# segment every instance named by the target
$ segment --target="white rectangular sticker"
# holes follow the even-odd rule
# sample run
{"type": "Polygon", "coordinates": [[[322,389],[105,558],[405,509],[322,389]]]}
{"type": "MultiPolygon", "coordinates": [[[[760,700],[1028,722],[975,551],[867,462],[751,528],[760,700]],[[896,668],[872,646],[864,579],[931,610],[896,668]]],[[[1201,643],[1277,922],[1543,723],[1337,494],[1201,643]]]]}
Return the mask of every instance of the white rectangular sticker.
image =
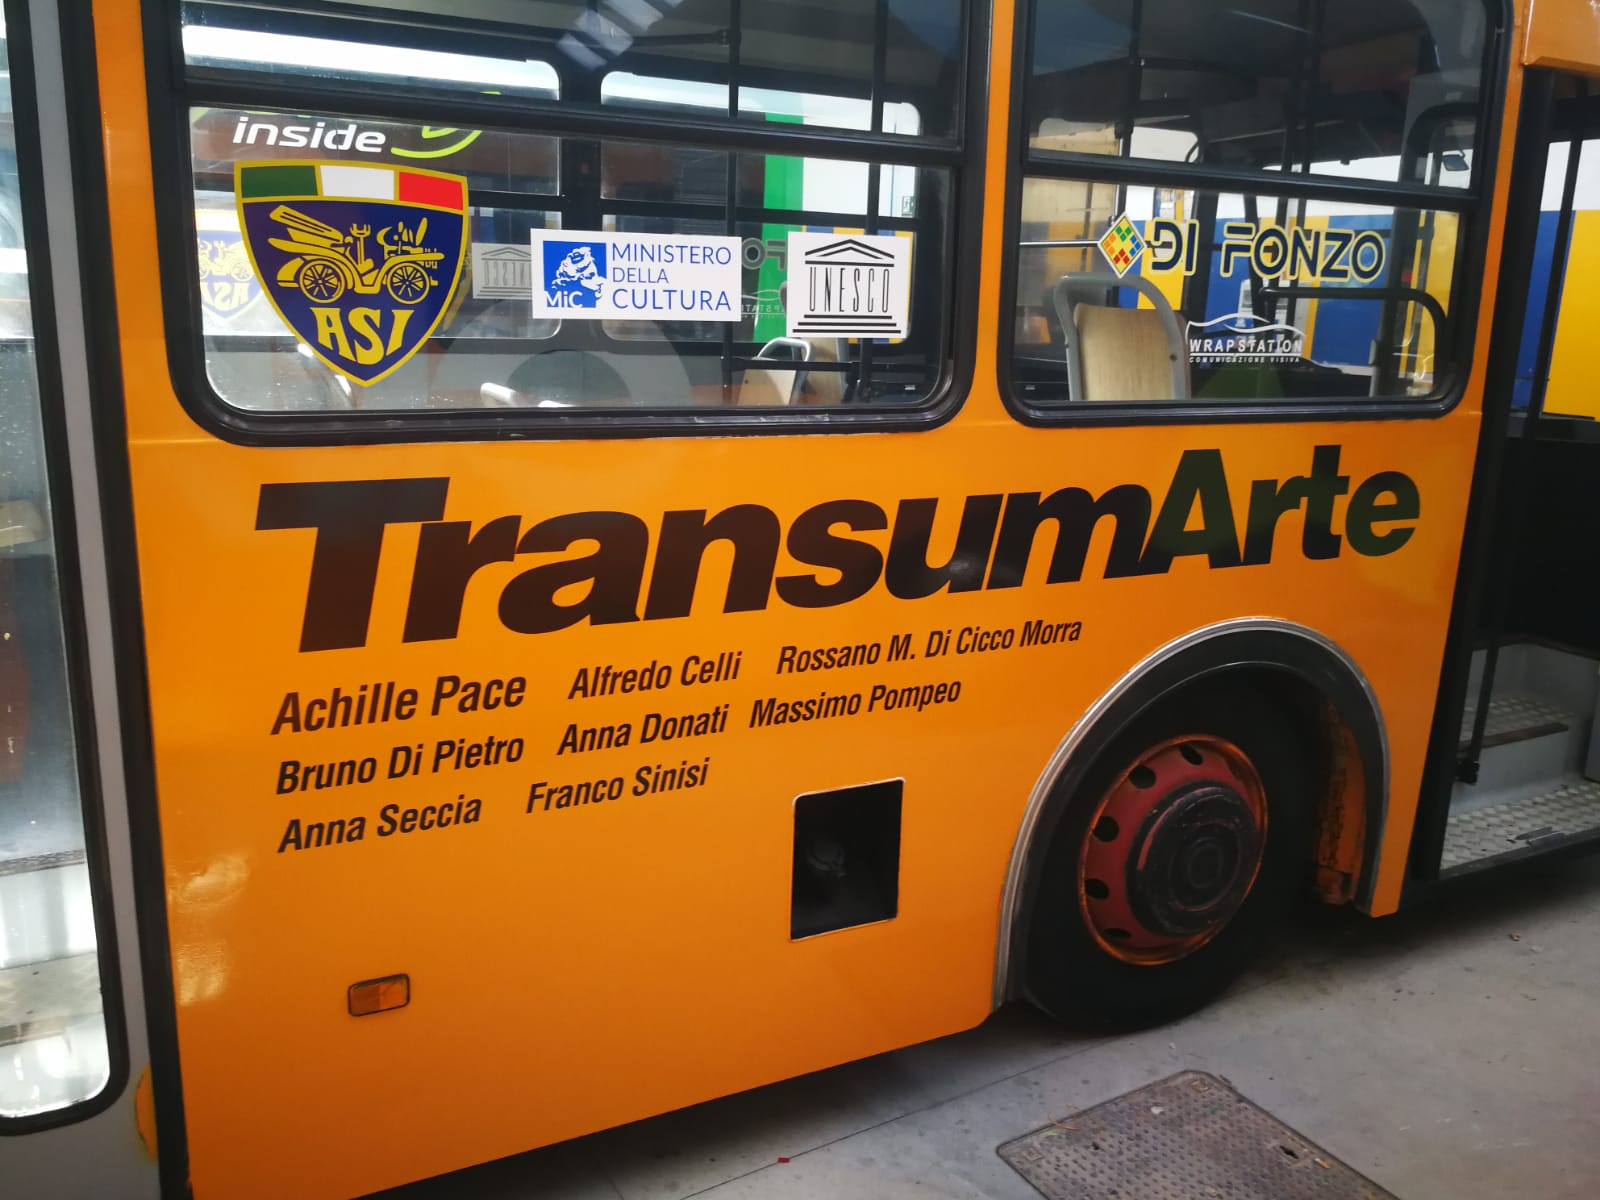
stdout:
{"type": "Polygon", "coordinates": [[[571,230],[535,230],[531,234],[533,271],[532,314],[535,318],[737,322],[741,320],[742,242],[737,236],[667,235],[571,230]]]}
{"type": "Polygon", "coordinates": [[[474,299],[522,299],[528,296],[532,287],[531,254],[529,247],[523,244],[491,243],[472,243],[472,293],[474,299]]]}
{"type": "Polygon", "coordinates": [[[909,328],[911,238],[892,235],[843,235],[835,233],[793,232],[789,234],[789,274],[787,292],[787,334],[792,337],[812,335],[885,339],[906,337],[909,328]]]}

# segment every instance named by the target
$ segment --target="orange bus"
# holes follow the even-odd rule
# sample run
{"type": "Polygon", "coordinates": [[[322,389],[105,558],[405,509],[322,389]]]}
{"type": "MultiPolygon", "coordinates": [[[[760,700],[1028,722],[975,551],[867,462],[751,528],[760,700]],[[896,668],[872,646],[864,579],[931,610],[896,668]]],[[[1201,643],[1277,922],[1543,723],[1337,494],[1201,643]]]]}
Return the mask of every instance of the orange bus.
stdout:
{"type": "Polygon", "coordinates": [[[4,0],[7,114],[0,161],[0,1178],[20,1197],[348,1198],[970,1027],[1022,996],[1066,1020],[1128,1025],[1164,1020],[1217,997],[1300,892],[1381,917],[1469,876],[1539,864],[1600,842],[1595,528],[1600,488],[1583,295],[1563,289],[1592,247],[1600,32],[1587,5],[1446,0],[122,0],[4,0]]]}

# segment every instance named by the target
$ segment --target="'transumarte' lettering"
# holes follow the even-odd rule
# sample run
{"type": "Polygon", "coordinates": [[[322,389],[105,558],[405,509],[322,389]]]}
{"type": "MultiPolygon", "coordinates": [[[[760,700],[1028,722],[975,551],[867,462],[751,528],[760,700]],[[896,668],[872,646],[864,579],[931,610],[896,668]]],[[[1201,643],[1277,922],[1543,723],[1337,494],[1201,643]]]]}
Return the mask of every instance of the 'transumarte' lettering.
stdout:
{"type": "MultiPolygon", "coordinates": [[[[302,652],[365,646],[386,530],[390,525],[421,523],[402,637],[407,642],[457,638],[470,580],[491,563],[527,563],[498,588],[499,623],[512,632],[533,635],[574,627],[687,618],[699,600],[719,603],[725,613],[763,611],[776,599],[794,608],[821,609],[852,603],[880,586],[895,599],[912,602],[939,594],[1020,588],[1030,579],[1050,585],[1077,583],[1097,570],[1104,579],[1164,575],[1181,558],[1200,558],[1213,570],[1242,569],[1272,562],[1283,517],[1300,513],[1299,552],[1310,560],[1337,559],[1346,548],[1366,558],[1395,554],[1412,540],[1423,511],[1415,480],[1400,471],[1380,471],[1356,485],[1340,470],[1341,446],[1316,446],[1307,474],[1231,485],[1220,449],[1183,452],[1163,496],[1128,482],[1095,494],[1084,488],[967,496],[953,515],[951,502],[932,497],[899,500],[893,512],[865,499],[819,502],[787,523],[763,504],[737,504],[718,512],[679,509],[662,514],[656,529],[634,513],[588,510],[525,521],[514,513],[483,522],[445,520],[448,478],[266,484],[261,487],[257,530],[314,530],[300,641],[302,652]],[[721,542],[717,557],[732,556],[721,597],[700,596],[703,559],[721,542]],[[1348,495],[1342,530],[1334,529],[1336,500],[1348,495]],[[1105,561],[1091,565],[1091,549],[1106,544],[1105,561]],[[954,535],[935,535],[936,522],[952,526],[954,535]]],[[[568,699],[665,687],[673,680],[668,664],[620,670],[607,665],[579,669],[568,699]]],[[[276,728],[308,728],[285,709],[276,728]]]]}

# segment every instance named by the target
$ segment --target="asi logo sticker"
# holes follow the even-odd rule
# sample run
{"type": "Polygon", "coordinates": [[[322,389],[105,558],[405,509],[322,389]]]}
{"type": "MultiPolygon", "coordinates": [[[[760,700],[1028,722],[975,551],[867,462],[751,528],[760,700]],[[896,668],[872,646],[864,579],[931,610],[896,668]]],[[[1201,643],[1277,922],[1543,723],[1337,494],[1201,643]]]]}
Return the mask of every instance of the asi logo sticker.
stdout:
{"type": "Polygon", "coordinates": [[[273,307],[301,341],[330,368],[364,386],[383,379],[409,360],[437,327],[457,285],[467,245],[467,189],[464,177],[430,171],[328,162],[279,161],[235,164],[239,218],[251,261],[273,307]]]}
{"type": "Polygon", "coordinates": [[[1146,243],[1130,219],[1124,214],[1119,218],[1099,241],[1100,248],[1119,278],[1125,276],[1138,262],[1145,252],[1146,243]]]}
{"type": "Polygon", "coordinates": [[[200,208],[196,210],[197,244],[197,261],[201,302],[207,319],[227,325],[253,307],[262,295],[239,228],[236,212],[230,210],[200,208]]]}

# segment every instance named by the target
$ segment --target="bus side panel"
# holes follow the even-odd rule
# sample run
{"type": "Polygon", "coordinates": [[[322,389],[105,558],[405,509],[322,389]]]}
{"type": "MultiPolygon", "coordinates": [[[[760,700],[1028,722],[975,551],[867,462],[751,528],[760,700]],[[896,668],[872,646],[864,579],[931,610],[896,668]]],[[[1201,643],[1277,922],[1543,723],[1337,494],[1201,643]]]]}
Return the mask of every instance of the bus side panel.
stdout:
{"type": "MultiPolygon", "coordinates": [[[[1416,791],[1421,742],[1405,714],[1425,714],[1438,663],[1437,608],[1450,589],[1453,549],[1432,531],[1462,519],[1434,429],[1392,428],[1384,446],[1324,428],[1353,484],[1402,464],[1426,504],[1414,538],[1394,559],[1303,560],[1298,523],[1284,523],[1274,566],[1223,570],[1180,559],[1168,575],[1043,586],[1041,561],[1024,588],[898,601],[879,588],[843,610],[720,612],[728,572],[708,554],[692,617],[518,635],[499,616],[538,558],[485,568],[467,588],[459,637],[403,643],[419,532],[403,525],[386,534],[364,645],[299,654],[314,533],[254,531],[261,488],[311,481],[449,479],[446,519],[481,526],[510,515],[523,528],[560,513],[622,512],[656,528],[663,512],[761,506],[787,528],[805,508],[846,497],[893,512],[903,499],[938,498],[937,545],[947,554],[966,497],[1146,485],[1160,504],[1181,454],[1129,434],[1031,435],[986,425],[888,446],[879,438],[676,442],[655,446],[648,489],[614,466],[618,445],[424,447],[298,454],[170,442],[137,447],[151,675],[188,1104],[202,1183],[214,1149],[274,1140],[325,1151],[327,1176],[370,1187],[368,1155],[398,1179],[574,1134],[969,1026],[987,1013],[1001,887],[1023,805],[1059,740],[1086,707],[1147,652],[1199,626],[1256,613],[1332,631],[1369,671],[1392,726],[1395,804],[1416,791]],[[799,942],[789,940],[793,807],[800,794],[894,778],[905,780],[897,917],[799,942]],[[401,972],[412,977],[409,1008],[355,1021],[344,1010],[349,984],[401,972]],[[336,694],[413,716],[313,729],[340,710],[336,694]],[[789,674],[796,652],[840,647],[872,664],[789,674]],[[586,696],[595,679],[652,680],[652,691],[586,696]],[[659,716],[716,731],[664,741],[659,716]],[[738,663],[735,678],[684,686],[716,663],[738,663]],[[976,653],[977,632],[999,632],[1005,648],[976,653]],[[838,717],[805,719],[842,695],[850,707],[838,717]]],[[[1305,430],[1206,438],[1226,466],[1234,512],[1243,514],[1252,481],[1285,479],[1310,467],[1305,430]]],[[[255,1165],[267,1196],[288,1183],[255,1165]]]]}
{"type": "MultiPolygon", "coordinates": [[[[172,394],[161,310],[135,6],[98,0],[119,309],[192,1179],[198,1198],[348,1197],[958,1030],[988,1014],[1002,890],[1022,810],[1054,750],[1081,713],[1150,651],[1194,629],[1241,616],[1273,616],[1326,632],[1370,677],[1389,727],[1393,825],[1403,839],[1414,809],[1463,520],[1476,410],[1440,421],[1038,431],[1006,416],[993,384],[1003,173],[990,174],[977,383],[955,423],[921,434],[266,449],[225,444],[194,425],[172,394]],[[897,910],[891,919],[797,940],[790,937],[794,801],[808,792],[903,779],[897,910]],[[1047,521],[1020,587],[993,586],[994,521],[1014,497],[1143,488],[1151,508],[1114,551],[1112,520],[1093,528],[1080,581],[1046,582],[1056,531],[1047,521]],[[1339,557],[1307,558],[1302,513],[1282,518],[1268,563],[1238,565],[1253,488],[1309,474],[1321,446],[1339,557]],[[459,625],[449,628],[458,589],[438,562],[417,576],[424,527],[512,522],[519,537],[560,516],[573,545],[487,563],[460,590],[459,625]],[[859,544],[845,575],[869,587],[845,600],[839,572],[799,556],[802,515],[839,499],[874,505],[884,518],[838,534],[859,544]],[[743,505],[749,544],[713,544],[701,563],[660,553],[665,513],[717,514],[743,505]],[[1385,550],[1359,554],[1347,535],[1351,495],[1401,502],[1415,490],[1417,512],[1363,524],[1385,550]],[[411,983],[405,1008],[352,1017],[350,985],[403,972],[411,983]],[[322,587],[312,589],[318,530],[354,513],[397,520],[325,540],[322,587]],[[797,671],[800,651],[858,647],[838,669],[797,671]],[[918,582],[917,555],[936,568],[955,558],[957,587],[918,582]],[[1151,529],[1187,549],[1168,564],[1142,550],[1151,529]],[[928,546],[910,532],[925,507],[937,506],[928,546]],[[664,739],[660,719],[688,717],[688,735],[664,739]],[[794,602],[819,588],[835,602],[815,609],[794,602]]],[[[1378,905],[1393,908],[1403,863],[1387,854],[1378,905]]],[[[1004,81],[1009,47],[997,36],[996,78],[1004,81]]]]}

